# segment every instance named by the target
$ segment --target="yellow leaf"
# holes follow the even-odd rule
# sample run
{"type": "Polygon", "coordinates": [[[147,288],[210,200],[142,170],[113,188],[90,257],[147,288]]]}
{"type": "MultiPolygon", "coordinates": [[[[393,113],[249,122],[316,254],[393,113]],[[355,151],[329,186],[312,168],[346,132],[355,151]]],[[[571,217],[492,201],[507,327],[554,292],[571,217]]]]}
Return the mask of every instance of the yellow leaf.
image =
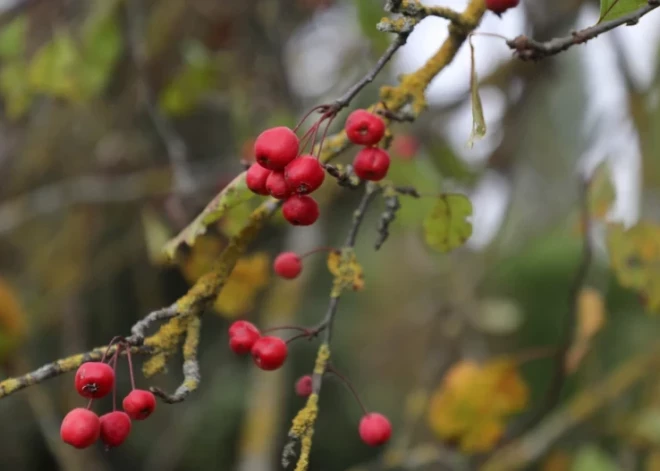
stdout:
{"type": "Polygon", "coordinates": [[[580,293],[578,299],[577,326],[573,343],[566,357],[566,370],[570,373],[576,371],[584,356],[588,353],[592,339],[602,328],[605,322],[605,308],[604,301],[600,292],[590,287],[585,287],[580,293]]]}
{"type": "Polygon", "coordinates": [[[216,310],[227,317],[232,318],[245,314],[254,308],[254,304],[257,292],[268,284],[270,273],[270,260],[268,255],[264,253],[258,253],[251,256],[245,257],[239,260],[236,265],[214,305],[216,310]]]}
{"type": "Polygon", "coordinates": [[[460,362],[452,367],[431,397],[428,420],[431,428],[439,437],[458,441],[463,451],[468,453],[489,451],[501,437],[507,417],[523,410],[529,399],[529,391],[520,374],[515,363],[507,358],[500,358],[481,365],[470,361],[460,362]]]}
{"type": "Polygon", "coordinates": [[[441,252],[447,252],[456,248],[464,244],[472,234],[472,225],[467,219],[472,213],[472,205],[470,201],[466,196],[459,194],[447,194],[440,197],[431,211],[426,217],[423,224],[426,243],[431,247],[441,252]]]}
{"type": "Polygon", "coordinates": [[[162,251],[162,245],[170,239],[170,229],[162,220],[155,211],[155,210],[149,207],[145,207],[142,211],[142,223],[147,253],[151,262],[156,265],[160,265],[165,264],[168,260],[166,256],[162,251]]]}
{"type": "Polygon", "coordinates": [[[24,310],[13,288],[0,277],[0,359],[3,359],[22,343],[27,333],[27,324],[24,310]]]}
{"type": "Polygon", "coordinates": [[[345,289],[351,288],[356,291],[362,290],[364,287],[363,269],[357,260],[354,249],[346,248],[340,251],[336,249],[329,254],[327,261],[329,271],[335,276],[333,291],[333,295],[339,295],[345,289]]]}
{"type": "Polygon", "coordinates": [[[81,99],[81,91],[78,81],[78,74],[81,63],[81,56],[70,33],[65,30],[59,30],[54,34],[53,38],[38,51],[32,59],[29,67],[28,78],[30,84],[35,91],[61,98],[65,98],[74,101],[81,99]]]}
{"type": "Polygon", "coordinates": [[[479,92],[479,84],[476,71],[475,52],[471,36],[469,40],[471,62],[470,75],[470,86],[472,107],[473,127],[467,144],[469,148],[473,147],[475,141],[482,138],[486,135],[487,129],[483,108],[479,92]]]}
{"type": "Polygon", "coordinates": [[[621,285],[638,291],[644,303],[649,310],[656,312],[660,311],[660,227],[650,222],[642,221],[627,230],[620,224],[611,224],[608,229],[608,246],[611,265],[621,285]]]}
{"type": "Polygon", "coordinates": [[[610,169],[606,161],[602,161],[595,170],[589,184],[588,194],[589,214],[595,218],[601,219],[606,216],[615,200],[616,196],[615,188],[612,182],[610,169]]]}

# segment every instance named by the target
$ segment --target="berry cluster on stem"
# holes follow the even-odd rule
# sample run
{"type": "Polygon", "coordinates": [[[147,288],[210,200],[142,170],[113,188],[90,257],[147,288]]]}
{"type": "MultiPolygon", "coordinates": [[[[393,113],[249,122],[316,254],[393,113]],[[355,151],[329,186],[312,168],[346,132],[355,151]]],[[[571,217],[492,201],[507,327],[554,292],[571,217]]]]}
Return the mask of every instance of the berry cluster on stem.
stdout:
{"type": "Polygon", "coordinates": [[[83,363],[77,370],[74,380],[74,386],[79,395],[90,400],[86,408],[78,407],[68,412],[61,423],[60,432],[61,439],[66,443],[78,449],[87,448],[100,439],[105,444],[106,448],[112,448],[121,445],[129,436],[132,426],[132,420],[144,420],[152,414],[156,406],[155,396],[148,390],[136,389],[131,356],[130,347],[123,339],[117,338],[111,341],[102,359],[98,361],[83,363]],[[122,401],[123,412],[116,409],[116,373],[117,361],[123,348],[126,353],[132,390],[122,401]],[[100,416],[91,410],[91,406],[94,400],[107,396],[112,391],[113,407],[112,411],[100,416]],[[106,362],[107,356],[114,344],[115,348],[112,357],[106,362]]]}

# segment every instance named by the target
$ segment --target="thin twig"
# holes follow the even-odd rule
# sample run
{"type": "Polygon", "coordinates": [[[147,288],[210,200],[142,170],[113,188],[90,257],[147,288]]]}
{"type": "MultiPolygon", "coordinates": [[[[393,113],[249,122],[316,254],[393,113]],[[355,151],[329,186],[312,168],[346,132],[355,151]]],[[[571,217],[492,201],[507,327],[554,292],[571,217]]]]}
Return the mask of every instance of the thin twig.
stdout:
{"type": "Polygon", "coordinates": [[[580,207],[580,217],[583,234],[582,241],[582,256],[569,289],[568,300],[569,309],[564,318],[560,336],[560,343],[553,357],[553,370],[549,386],[545,393],[543,401],[538,410],[525,420],[517,427],[512,428],[509,435],[504,438],[501,446],[518,437],[528,430],[535,426],[550,412],[558,405],[567,375],[566,366],[566,358],[570,350],[576,326],[579,307],[579,297],[587,278],[593,255],[593,248],[591,236],[591,216],[589,210],[588,192],[590,183],[588,179],[581,178],[579,187],[580,207]]]}
{"type": "Polygon", "coordinates": [[[132,336],[127,339],[128,342],[132,344],[140,344],[144,338],[148,329],[157,322],[169,319],[175,317],[178,313],[177,304],[173,304],[169,306],[152,312],[137,322],[131,329],[132,336]]]}
{"type": "Polygon", "coordinates": [[[517,56],[524,60],[539,60],[562,52],[576,45],[585,43],[590,40],[595,38],[604,33],[623,25],[634,25],[644,16],[660,6],[660,0],[649,0],[648,4],[633,12],[615,19],[596,24],[596,25],[574,32],[569,36],[559,38],[555,38],[544,42],[540,42],[523,35],[521,35],[511,40],[507,41],[507,45],[514,50],[517,56]]]}

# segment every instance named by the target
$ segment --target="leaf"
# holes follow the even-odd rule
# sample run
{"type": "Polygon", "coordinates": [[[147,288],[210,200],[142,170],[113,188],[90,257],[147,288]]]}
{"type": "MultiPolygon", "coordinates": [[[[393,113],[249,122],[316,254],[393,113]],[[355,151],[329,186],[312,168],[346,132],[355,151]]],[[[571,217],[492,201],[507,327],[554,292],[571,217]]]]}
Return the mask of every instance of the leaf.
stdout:
{"type": "Polygon", "coordinates": [[[583,447],[576,455],[570,471],[617,471],[619,468],[612,458],[611,458],[600,449],[590,444],[589,446],[583,447]]]}
{"type": "Polygon", "coordinates": [[[338,296],[344,290],[349,288],[358,291],[364,289],[364,283],[363,270],[362,266],[358,263],[354,250],[349,248],[346,248],[340,251],[336,250],[330,252],[327,261],[329,271],[333,274],[335,278],[332,292],[334,296],[338,296]]]}
{"type": "Polygon", "coordinates": [[[25,53],[26,43],[27,21],[25,16],[19,16],[0,30],[0,58],[7,60],[10,59],[21,59],[25,53]]]}
{"type": "Polygon", "coordinates": [[[26,80],[28,72],[27,65],[24,61],[14,60],[5,64],[0,71],[0,92],[4,99],[8,118],[14,120],[23,117],[30,107],[34,98],[27,80],[26,80]]]}
{"type": "Polygon", "coordinates": [[[81,60],[74,41],[70,34],[65,30],[59,30],[54,35],[51,41],[40,48],[32,59],[29,66],[28,77],[30,86],[36,91],[55,97],[76,100],[80,99],[81,95],[78,82],[78,73],[80,69],[81,60]]]}
{"type": "Polygon", "coordinates": [[[188,45],[185,55],[186,61],[183,69],[177,74],[163,91],[160,98],[160,105],[165,112],[174,115],[180,115],[189,112],[212,87],[215,82],[216,69],[211,57],[202,44],[194,42],[188,45]]]}
{"type": "Polygon", "coordinates": [[[270,277],[270,257],[265,253],[257,253],[250,256],[246,256],[238,261],[220,294],[214,303],[214,307],[217,312],[229,318],[234,318],[245,314],[253,310],[257,293],[268,284],[270,277]]]}
{"type": "Polygon", "coordinates": [[[216,222],[233,208],[248,200],[255,195],[247,188],[245,178],[245,171],[239,175],[222,190],[187,227],[165,245],[164,249],[166,254],[173,259],[177,250],[180,246],[185,244],[193,246],[197,238],[206,232],[208,226],[216,222]]]}
{"type": "Polygon", "coordinates": [[[82,91],[86,98],[96,96],[104,90],[122,50],[122,36],[117,17],[117,1],[103,0],[97,3],[96,11],[84,22],[81,42],[83,63],[79,73],[82,91]]]}
{"type": "Polygon", "coordinates": [[[476,70],[475,52],[471,36],[470,36],[468,41],[470,48],[471,65],[470,78],[470,86],[472,109],[473,124],[471,133],[467,144],[468,148],[472,148],[476,140],[482,138],[486,135],[487,129],[483,108],[479,92],[479,83],[476,70]]]}
{"type": "Polygon", "coordinates": [[[638,291],[646,308],[655,312],[660,312],[660,227],[647,221],[642,221],[627,230],[620,224],[609,225],[607,240],[611,266],[615,273],[619,282],[623,286],[638,291]]]}
{"type": "Polygon", "coordinates": [[[616,198],[616,191],[612,181],[610,168],[607,161],[603,161],[595,169],[589,185],[588,194],[589,213],[593,218],[603,219],[608,213],[616,198]]]}
{"type": "Polygon", "coordinates": [[[158,265],[166,263],[167,257],[162,250],[163,245],[171,238],[170,229],[162,220],[158,215],[155,210],[147,206],[142,211],[141,215],[146,248],[149,259],[153,264],[158,265]]]}
{"type": "Polygon", "coordinates": [[[430,402],[428,420],[431,428],[442,440],[457,440],[462,450],[467,453],[485,452],[491,449],[500,439],[504,431],[506,418],[524,409],[529,401],[529,390],[519,373],[516,363],[507,358],[498,358],[481,365],[471,361],[462,361],[453,366],[447,373],[442,382],[432,395],[430,402]]]}
{"type": "Polygon", "coordinates": [[[648,4],[648,0],[600,0],[600,14],[599,23],[605,21],[609,21],[633,12],[638,9],[648,4]]]}
{"type": "Polygon", "coordinates": [[[633,426],[632,435],[637,439],[642,439],[646,445],[656,445],[660,444],[660,409],[648,409],[639,413],[638,417],[637,417],[633,426]]]}
{"type": "Polygon", "coordinates": [[[592,339],[603,327],[605,323],[605,306],[603,298],[600,292],[590,287],[585,287],[580,293],[578,299],[577,326],[573,343],[567,353],[566,362],[566,368],[567,372],[572,373],[576,371],[579,365],[590,348],[592,339]]]}
{"type": "Polygon", "coordinates": [[[464,244],[472,234],[472,225],[467,219],[472,213],[472,205],[470,201],[466,196],[459,194],[447,194],[440,196],[430,213],[426,217],[423,224],[426,243],[431,247],[441,252],[447,252],[456,248],[464,244]]]}
{"type": "Polygon", "coordinates": [[[27,325],[25,313],[17,295],[12,287],[2,278],[0,278],[0,360],[6,359],[25,339],[27,332],[27,325]]]}

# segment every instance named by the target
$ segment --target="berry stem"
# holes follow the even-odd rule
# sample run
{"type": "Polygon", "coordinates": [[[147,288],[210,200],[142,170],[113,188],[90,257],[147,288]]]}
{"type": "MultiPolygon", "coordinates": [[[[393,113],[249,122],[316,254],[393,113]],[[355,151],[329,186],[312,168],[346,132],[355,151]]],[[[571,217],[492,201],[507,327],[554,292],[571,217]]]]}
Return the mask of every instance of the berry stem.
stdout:
{"type": "Polygon", "coordinates": [[[338,251],[338,249],[334,247],[325,246],[319,247],[298,256],[302,259],[310,255],[321,252],[331,252],[338,251]]]}
{"type": "Polygon", "coordinates": [[[94,399],[92,399],[94,398],[90,399],[86,407],[87,410],[90,410],[94,399]]]}
{"type": "MultiPolygon", "coordinates": [[[[304,154],[307,147],[313,134],[315,137],[315,131],[318,129],[320,122],[316,122],[310,128],[303,136],[300,140],[300,146],[299,155],[304,154]]],[[[313,152],[314,141],[312,141],[312,150],[313,152]]]]}
{"type": "MultiPolygon", "coordinates": [[[[325,139],[326,139],[330,126],[336,115],[337,114],[330,114],[325,116],[328,120],[321,138],[317,154],[317,159],[319,159],[320,160],[323,147],[325,139]]],[[[322,121],[319,121],[319,125],[320,123],[322,121]]],[[[313,149],[312,147],[312,151],[313,153],[313,149]]]]}
{"type": "Polygon", "coordinates": [[[502,39],[506,42],[508,42],[509,38],[499,34],[487,32],[473,32],[468,36],[482,36],[491,37],[495,38],[502,39]]]}
{"type": "MultiPolygon", "coordinates": [[[[124,344],[120,343],[117,348],[112,360],[113,362],[113,370],[115,371],[115,375],[116,377],[117,364],[121,349],[123,345],[124,344]]],[[[117,385],[116,378],[115,376],[115,380],[113,383],[112,401],[113,407],[113,412],[116,411],[116,393],[117,385]]]]}
{"type": "Polygon", "coordinates": [[[120,336],[116,336],[111,339],[100,361],[104,363],[110,350],[114,343],[118,342],[119,341],[123,342],[124,341],[124,337],[120,336]]]}
{"type": "Polygon", "coordinates": [[[366,408],[360,398],[351,382],[344,376],[337,371],[333,366],[329,364],[325,370],[333,374],[339,378],[349,389],[355,398],[363,412],[365,416],[368,412],[366,408]]]}
{"type": "Polygon", "coordinates": [[[273,327],[263,331],[262,334],[265,334],[277,331],[284,330],[294,330],[309,335],[309,328],[303,328],[305,327],[284,325],[284,326],[273,327]]]}
{"type": "Polygon", "coordinates": [[[307,119],[310,116],[316,111],[321,110],[325,110],[327,107],[327,105],[318,105],[307,112],[293,129],[294,132],[297,132],[300,127],[307,119]]]}
{"type": "Polygon", "coordinates": [[[130,348],[126,348],[126,353],[129,369],[129,374],[131,385],[132,390],[136,389],[135,385],[134,372],[133,368],[132,359],[130,348]]]}
{"type": "Polygon", "coordinates": [[[310,337],[310,333],[307,331],[303,332],[305,333],[301,333],[294,336],[286,341],[286,343],[287,345],[298,339],[308,337],[310,337]]]}

